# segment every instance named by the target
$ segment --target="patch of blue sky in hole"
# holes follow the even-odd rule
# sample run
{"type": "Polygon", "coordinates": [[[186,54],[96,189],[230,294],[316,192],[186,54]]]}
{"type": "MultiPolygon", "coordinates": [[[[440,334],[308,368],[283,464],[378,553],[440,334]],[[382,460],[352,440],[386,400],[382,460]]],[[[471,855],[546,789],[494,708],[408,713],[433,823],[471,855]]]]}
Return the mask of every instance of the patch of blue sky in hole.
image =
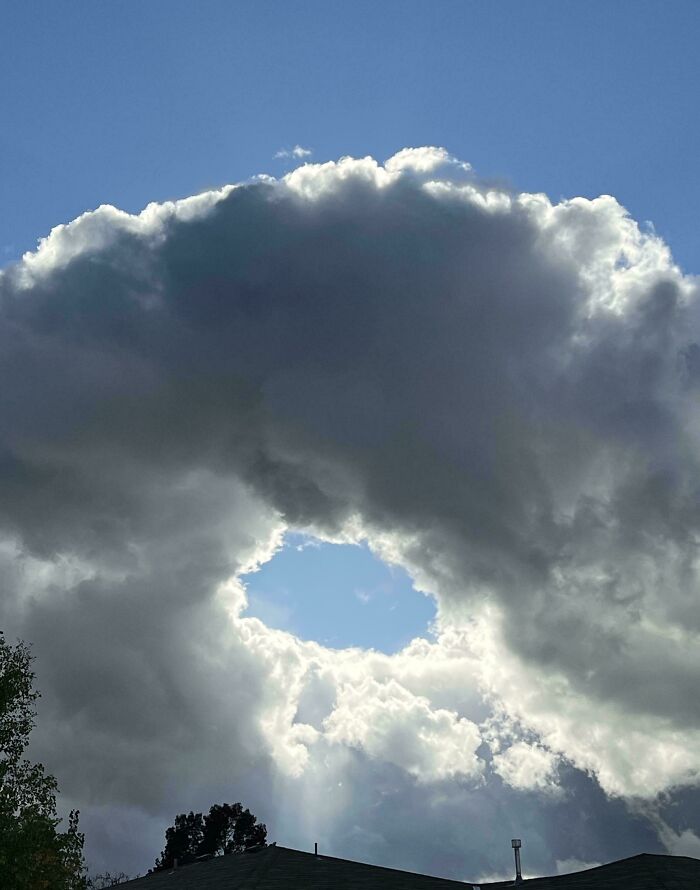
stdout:
{"type": "Polygon", "coordinates": [[[392,654],[401,650],[415,637],[429,637],[436,612],[434,599],[413,588],[410,576],[403,568],[385,563],[364,544],[333,544],[302,533],[289,532],[285,536],[282,546],[271,559],[254,572],[241,576],[247,592],[248,606],[243,615],[258,618],[269,627],[290,632],[303,640],[312,640],[331,648],[361,647],[392,654]]]}

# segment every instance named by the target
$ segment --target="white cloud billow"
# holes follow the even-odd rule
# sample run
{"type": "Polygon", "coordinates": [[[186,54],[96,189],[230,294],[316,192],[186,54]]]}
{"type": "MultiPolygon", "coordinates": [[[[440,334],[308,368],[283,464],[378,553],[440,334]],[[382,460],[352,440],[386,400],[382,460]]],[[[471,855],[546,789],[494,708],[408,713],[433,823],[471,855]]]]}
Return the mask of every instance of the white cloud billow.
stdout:
{"type": "MultiPolygon", "coordinates": [[[[5,628],[34,641],[45,698],[45,756],[76,802],[131,807],[159,818],[181,802],[173,782],[204,798],[225,779],[254,797],[275,786],[296,803],[311,797],[337,838],[356,838],[387,861],[392,829],[414,789],[434,796],[436,813],[478,804],[485,814],[493,795],[541,795],[545,822],[562,765],[594,776],[609,796],[650,799],[671,788],[696,786],[700,767],[698,561],[700,329],[696,281],[680,272],[662,240],[638,225],[612,197],[559,201],[487,184],[442,148],[406,148],[382,165],[371,157],[300,166],[278,180],[267,178],[128,214],[105,206],[53,231],[32,254],[0,274],[0,411],[0,576],[6,592],[0,612],[5,628]],[[325,648],[247,618],[240,576],[273,554],[287,528],[332,540],[366,540],[380,557],[402,565],[439,606],[434,637],[414,641],[397,655],[325,648]],[[365,806],[397,815],[359,834],[361,788],[380,795],[365,806]]],[[[278,806],[280,824],[296,828],[283,800],[278,806]]],[[[491,831],[499,811],[495,805],[480,827],[491,831]]]]}
{"type": "Polygon", "coordinates": [[[480,775],[482,764],[475,754],[482,740],[477,726],[454,712],[432,708],[428,699],[413,694],[394,680],[381,684],[366,678],[361,684],[340,687],[335,708],[326,721],[326,734],[331,741],[362,748],[370,755],[401,767],[421,781],[427,782],[447,779],[458,775],[472,777],[480,775]]]}
{"type": "Polygon", "coordinates": [[[539,745],[519,741],[509,746],[505,751],[493,757],[493,768],[507,784],[514,788],[523,790],[536,789],[546,790],[555,786],[554,773],[556,758],[548,751],[539,745]]]}

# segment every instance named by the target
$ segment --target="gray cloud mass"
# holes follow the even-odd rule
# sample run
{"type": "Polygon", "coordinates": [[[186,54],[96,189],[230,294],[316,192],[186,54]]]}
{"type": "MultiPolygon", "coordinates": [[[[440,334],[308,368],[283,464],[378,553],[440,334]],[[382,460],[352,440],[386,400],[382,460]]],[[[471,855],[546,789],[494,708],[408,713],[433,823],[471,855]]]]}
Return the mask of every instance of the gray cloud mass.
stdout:
{"type": "Polygon", "coordinates": [[[34,253],[0,273],[0,572],[4,591],[0,619],[7,631],[33,641],[44,699],[36,750],[58,775],[68,801],[82,806],[97,863],[144,869],[158,851],[164,826],[176,810],[241,796],[290,844],[322,839],[329,851],[461,877],[496,874],[509,868],[507,838],[529,830],[532,868],[555,871],[555,860],[599,861],[657,845],[693,844],[692,823],[675,824],[664,808],[679,793],[687,813],[700,769],[698,542],[699,531],[698,284],[675,266],[664,242],[639,228],[612,197],[563,201],[491,187],[441,149],[405,149],[381,166],[369,158],[303,166],[277,181],[267,177],[129,215],[105,206],[53,231],[34,253]],[[438,605],[437,631],[396,654],[329,650],[247,618],[240,574],[271,556],[286,528],[337,541],[364,540],[385,560],[402,564],[438,605]],[[416,835],[415,810],[426,803],[425,831],[416,835]]]}

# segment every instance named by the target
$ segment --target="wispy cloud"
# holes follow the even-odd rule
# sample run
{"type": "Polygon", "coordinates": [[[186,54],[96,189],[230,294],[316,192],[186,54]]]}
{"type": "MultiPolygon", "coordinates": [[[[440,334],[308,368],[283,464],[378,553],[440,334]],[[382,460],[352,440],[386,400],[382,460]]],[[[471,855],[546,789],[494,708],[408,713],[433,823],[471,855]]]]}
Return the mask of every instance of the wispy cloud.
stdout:
{"type": "Polygon", "coordinates": [[[281,149],[275,153],[274,158],[277,159],[287,159],[291,158],[298,159],[302,159],[311,156],[313,152],[312,149],[306,148],[298,144],[296,144],[292,149],[281,149]]]}
{"type": "Polygon", "coordinates": [[[308,536],[303,539],[300,543],[294,545],[294,549],[299,552],[303,552],[305,550],[310,548],[317,549],[321,547],[323,543],[320,539],[308,536]]]}

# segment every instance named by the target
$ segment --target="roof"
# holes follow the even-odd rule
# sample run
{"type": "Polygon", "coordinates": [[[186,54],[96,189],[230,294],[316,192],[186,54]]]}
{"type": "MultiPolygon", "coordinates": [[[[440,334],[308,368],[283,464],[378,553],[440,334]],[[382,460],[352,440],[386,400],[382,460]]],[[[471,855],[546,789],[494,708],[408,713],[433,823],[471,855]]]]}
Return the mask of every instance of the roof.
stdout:
{"type": "Polygon", "coordinates": [[[159,872],[122,884],[130,890],[376,890],[465,890],[465,883],[304,852],[273,845],[252,852],[223,856],[185,866],[166,872],[159,872]]]}
{"type": "MultiPolygon", "coordinates": [[[[573,874],[539,878],[523,881],[523,885],[529,890],[687,890],[700,888],[700,860],[688,857],[644,853],[573,874]]],[[[512,882],[502,882],[496,884],[480,885],[491,890],[512,886],[512,882]]]]}
{"type": "MultiPolygon", "coordinates": [[[[123,885],[131,890],[458,890],[465,890],[469,884],[346,860],[271,845],[253,852],[224,856],[135,879],[123,885]]],[[[640,855],[572,874],[523,880],[523,890],[692,890],[700,888],[700,859],[651,854],[640,855]]],[[[512,881],[479,885],[490,890],[499,890],[513,885],[512,881]]]]}

